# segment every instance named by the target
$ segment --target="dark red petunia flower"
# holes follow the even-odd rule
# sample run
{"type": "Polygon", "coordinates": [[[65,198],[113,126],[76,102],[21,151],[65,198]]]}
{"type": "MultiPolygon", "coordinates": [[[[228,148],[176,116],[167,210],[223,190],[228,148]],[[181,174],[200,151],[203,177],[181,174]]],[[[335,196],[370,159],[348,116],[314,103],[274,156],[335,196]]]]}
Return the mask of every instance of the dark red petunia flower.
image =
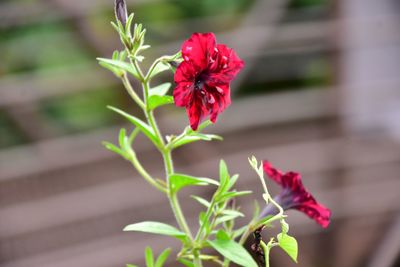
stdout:
{"type": "Polygon", "coordinates": [[[210,120],[215,124],[218,114],[231,104],[229,84],[245,64],[236,54],[233,50],[222,44],[216,44],[216,40],[213,33],[195,33],[182,44],[182,53],[183,61],[178,67],[173,78],[176,84],[173,94],[175,103],[178,106],[186,108],[192,130],[196,130],[200,122],[208,116],[210,116],[210,120]]]}
{"type": "MultiPolygon", "coordinates": [[[[317,202],[313,196],[305,189],[302,183],[300,173],[290,172],[284,173],[279,170],[274,168],[268,161],[263,161],[263,165],[264,171],[269,177],[282,186],[283,190],[281,192],[275,199],[280,206],[285,210],[290,209],[296,209],[301,211],[313,219],[324,228],[328,226],[330,222],[331,211],[327,208],[317,202]]],[[[267,206],[262,213],[263,217],[274,212],[272,206],[267,206]]]]}

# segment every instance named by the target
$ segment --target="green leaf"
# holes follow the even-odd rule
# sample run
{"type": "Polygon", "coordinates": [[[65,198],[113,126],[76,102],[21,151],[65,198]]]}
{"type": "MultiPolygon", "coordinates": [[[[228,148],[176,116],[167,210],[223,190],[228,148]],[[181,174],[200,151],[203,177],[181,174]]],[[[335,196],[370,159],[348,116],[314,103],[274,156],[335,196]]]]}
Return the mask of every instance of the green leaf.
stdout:
{"type": "Polygon", "coordinates": [[[172,236],[178,238],[183,238],[187,235],[184,233],[180,231],[176,228],[170,225],[164,223],[149,221],[144,221],[146,222],[142,222],[128,225],[122,230],[125,231],[136,231],[150,233],[163,235],[172,236]]]}
{"type": "Polygon", "coordinates": [[[176,148],[189,143],[202,140],[207,141],[216,140],[220,140],[224,139],[220,136],[212,134],[201,134],[197,133],[194,135],[188,135],[186,136],[174,143],[173,148],[176,148]]]}
{"type": "Polygon", "coordinates": [[[269,226],[270,224],[270,220],[275,216],[271,215],[268,215],[264,217],[258,221],[257,220],[256,226],[260,226],[262,225],[269,226]]]}
{"type": "Polygon", "coordinates": [[[164,250],[159,256],[156,261],[155,266],[156,267],[162,267],[169,256],[172,250],[169,248],[168,248],[164,250]]]}
{"type": "Polygon", "coordinates": [[[298,249],[298,244],[295,238],[286,234],[283,234],[281,233],[277,235],[278,242],[280,247],[291,257],[293,261],[297,263],[298,249]]]}
{"type": "Polygon", "coordinates": [[[223,216],[218,217],[216,220],[216,224],[219,224],[228,221],[230,221],[238,217],[244,217],[244,214],[236,210],[224,210],[221,212],[223,216]]]}
{"type": "Polygon", "coordinates": [[[206,230],[206,232],[208,232],[210,227],[208,219],[206,212],[203,211],[199,213],[199,225],[204,227],[206,230]]]}
{"type": "Polygon", "coordinates": [[[232,192],[228,192],[221,195],[215,200],[218,202],[222,202],[226,201],[231,198],[240,196],[247,195],[252,193],[252,191],[230,191],[232,192]]]}
{"type": "Polygon", "coordinates": [[[238,229],[234,230],[233,235],[233,239],[235,239],[242,235],[247,229],[249,227],[246,225],[238,229]]]}
{"type": "Polygon", "coordinates": [[[215,237],[218,239],[211,241],[207,241],[211,246],[221,254],[228,259],[242,266],[249,267],[256,267],[258,266],[249,253],[245,250],[243,246],[233,240],[230,240],[228,235],[220,229],[215,237]]]}
{"type": "Polygon", "coordinates": [[[167,70],[169,69],[169,65],[162,62],[159,62],[155,67],[150,75],[150,79],[162,72],[167,70]]]}
{"type": "Polygon", "coordinates": [[[227,189],[228,190],[232,188],[235,184],[237,181],[239,177],[239,176],[240,175],[236,174],[234,175],[230,178],[230,179],[227,189]]]}
{"type": "Polygon", "coordinates": [[[226,191],[229,181],[229,175],[227,166],[224,160],[220,160],[219,170],[220,182],[220,186],[221,192],[222,192],[226,191]]]}
{"type": "Polygon", "coordinates": [[[190,261],[186,259],[181,258],[177,260],[179,261],[179,262],[188,267],[194,267],[194,264],[190,261]]]}
{"type": "Polygon", "coordinates": [[[120,147],[125,149],[125,144],[126,130],[123,128],[121,128],[119,134],[119,139],[118,137],[120,147]]]}
{"type": "Polygon", "coordinates": [[[184,187],[192,185],[199,186],[203,186],[211,184],[218,185],[218,182],[214,180],[209,178],[199,177],[190,176],[188,175],[175,173],[170,176],[170,179],[171,189],[173,192],[177,192],[184,187]]]}
{"type": "Polygon", "coordinates": [[[221,213],[224,215],[235,215],[237,217],[244,217],[244,214],[236,210],[232,210],[226,209],[227,210],[223,210],[221,213]]]}
{"type": "Polygon", "coordinates": [[[205,199],[198,196],[192,195],[191,197],[197,201],[201,204],[208,208],[209,207],[211,206],[211,203],[206,200],[205,199]]]}
{"type": "Polygon", "coordinates": [[[129,63],[124,61],[111,59],[103,58],[97,58],[97,61],[98,59],[100,65],[109,69],[112,68],[117,68],[117,69],[125,71],[133,75],[135,78],[140,79],[140,75],[139,74],[133,66],[129,63]]]}
{"type": "Polygon", "coordinates": [[[200,132],[207,127],[213,124],[210,120],[205,120],[205,121],[201,123],[198,127],[196,131],[194,131],[189,125],[186,129],[188,134],[198,133],[200,132]]]}
{"type": "Polygon", "coordinates": [[[168,82],[169,83],[164,83],[159,85],[155,87],[150,89],[149,92],[149,96],[156,95],[162,96],[166,94],[171,86],[172,84],[168,82]]]}
{"type": "Polygon", "coordinates": [[[219,217],[218,217],[215,222],[216,224],[217,225],[224,222],[230,221],[238,217],[237,215],[224,215],[219,217]]]}
{"type": "Polygon", "coordinates": [[[136,265],[130,264],[126,264],[126,267],[139,267],[136,265]]]}
{"type": "Polygon", "coordinates": [[[145,250],[145,259],[147,267],[154,267],[154,262],[153,253],[150,247],[148,245],[145,250]]]}
{"type": "Polygon", "coordinates": [[[126,159],[128,158],[128,154],[123,150],[111,143],[105,141],[101,143],[107,148],[105,149],[107,149],[115,153],[120,155],[126,159]]]}
{"type": "Polygon", "coordinates": [[[127,119],[138,128],[155,144],[158,146],[159,145],[159,141],[154,132],[152,128],[147,124],[141,120],[117,108],[110,106],[107,107],[112,110],[121,115],[127,119]]]}
{"type": "Polygon", "coordinates": [[[148,100],[149,109],[152,110],[160,106],[168,104],[173,104],[174,102],[174,98],[171,96],[167,96],[153,95],[149,97],[148,100]]]}

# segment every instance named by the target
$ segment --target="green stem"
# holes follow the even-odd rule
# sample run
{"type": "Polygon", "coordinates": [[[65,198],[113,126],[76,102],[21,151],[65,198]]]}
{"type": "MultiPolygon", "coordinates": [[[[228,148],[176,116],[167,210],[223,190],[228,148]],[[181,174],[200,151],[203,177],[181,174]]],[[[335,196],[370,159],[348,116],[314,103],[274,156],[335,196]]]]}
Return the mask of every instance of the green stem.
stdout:
{"type": "Polygon", "coordinates": [[[194,266],[198,267],[202,267],[202,263],[201,259],[199,255],[199,251],[197,250],[193,250],[193,257],[194,255],[193,262],[194,266]]]}
{"type": "Polygon", "coordinates": [[[141,108],[144,110],[145,109],[145,105],[144,103],[137,94],[132,87],[132,86],[126,74],[125,72],[121,79],[127,91],[132,98],[139,106],[141,108]]]}
{"type": "Polygon", "coordinates": [[[164,193],[167,193],[167,189],[160,184],[152,178],[150,174],[146,171],[138,160],[135,153],[132,151],[130,151],[130,160],[132,164],[135,168],[142,176],[146,181],[159,190],[164,193]]]}
{"type": "Polygon", "coordinates": [[[270,247],[261,240],[260,243],[260,245],[264,252],[265,263],[265,267],[269,267],[270,266],[269,261],[269,255],[270,247]]]}
{"type": "MultiPolygon", "coordinates": [[[[190,238],[192,246],[195,247],[195,242],[194,242],[192,234],[181,209],[178,198],[175,192],[172,192],[169,181],[170,175],[174,173],[174,169],[172,157],[170,149],[167,149],[164,139],[159,129],[155,119],[152,111],[148,107],[147,103],[149,92],[149,80],[151,73],[157,64],[153,64],[147,76],[145,78],[136,60],[132,60],[131,62],[133,66],[139,74],[143,89],[143,93],[145,102],[139,102],[134,99],[137,103],[143,103],[138,105],[143,109],[147,120],[159,140],[161,146],[158,148],[163,158],[165,167],[166,175],[167,188],[168,198],[175,217],[180,228],[190,238]]],[[[193,249],[193,262],[195,267],[202,267],[202,263],[199,254],[198,250],[193,249]]],[[[137,96],[136,93],[133,95],[137,96]]]]}

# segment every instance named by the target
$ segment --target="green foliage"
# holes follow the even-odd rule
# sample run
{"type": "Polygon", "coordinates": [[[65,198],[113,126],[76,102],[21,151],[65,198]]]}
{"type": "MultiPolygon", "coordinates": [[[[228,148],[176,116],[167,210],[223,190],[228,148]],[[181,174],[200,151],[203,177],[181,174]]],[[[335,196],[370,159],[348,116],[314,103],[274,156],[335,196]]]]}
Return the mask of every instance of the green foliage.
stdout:
{"type": "Polygon", "coordinates": [[[176,173],[171,175],[169,179],[170,183],[170,188],[171,192],[175,194],[176,193],[181,189],[184,187],[193,185],[196,186],[204,186],[208,185],[213,184],[218,186],[220,184],[218,182],[212,179],[208,178],[200,177],[196,177],[188,175],[176,173]]]}
{"type": "Polygon", "coordinates": [[[202,140],[205,141],[218,140],[222,140],[222,137],[221,137],[217,135],[209,134],[194,133],[190,135],[188,135],[173,143],[173,146],[172,146],[174,149],[187,144],[198,141],[202,140]]]}
{"type": "MultiPolygon", "coordinates": [[[[174,237],[182,241],[182,249],[178,254],[178,260],[186,266],[200,267],[202,260],[211,260],[226,265],[231,261],[246,267],[257,267],[256,263],[242,245],[249,234],[253,231],[255,226],[261,226],[280,219],[282,231],[278,236],[279,244],[272,239],[268,245],[261,243],[268,257],[270,248],[279,245],[295,260],[297,259],[297,241],[288,235],[289,226],[284,220],[283,210],[279,206],[280,214],[271,217],[259,218],[259,209],[257,208],[252,220],[249,225],[235,229],[235,219],[245,216],[235,205],[235,198],[249,194],[252,191],[237,191],[234,187],[240,176],[236,174],[231,176],[225,162],[221,160],[219,166],[219,181],[208,178],[191,176],[186,174],[175,173],[171,156],[172,149],[200,140],[210,141],[223,139],[215,134],[207,134],[200,132],[212,123],[208,121],[202,122],[197,131],[192,130],[189,126],[178,136],[173,135],[167,136],[166,143],[155,121],[153,110],[161,106],[173,103],[173,97],[167,94],[171,84],[166,82],[150,89],[152,78],[176,65],[170,62],[176,63],[182,60],[180,52],[170,56],[163,56],[154,61],[145,76],[138,64],[145,58],[138,53],[150,46],[144,45],[144,36],[146,31],[141,24],[135,24],[132,32],[133,15],[130,15],[124,26],[119,19],[114,25],[127,52],[114,52],[112,59],[98,58],[100,64],[111,71],[121,79],[129,94],[143,111],[147,122],[114,107],[109,108],[124,117],[135,126],[135,130],[128,136],[125,129],[120,130],[118,138],[119,146],[105,142],[106,148],[120,155],[130,161],[142,176],[152,185],[167,195],[180,229],[165,223],[148,221],[131,224],[125,227],[123,231],[137,231],[174,237]],[[191,197],[207,208],[200,212],[198,217],[200,226],[195,236],[190,230],[179,204],[177,194],[181,189],[191,186],[206,186],[213,185],[217,187],[210,201],[198,196],[191,197]],[[166,181],[155,179],[145,170],[138,160],[132,146],[133,141],[139,132],[143,133],[155,145],[162,155],[166,166],[166,181]],[[128,72],[142,84],[144,99],[140,98],[131,85],[127,76],[128,72]],[[224,257],[222,261],[216,256],[201,254],[201,250],[208,247],[212,247],[224,257]],[[240,236],[239,242],[234,240],[240,236]]],[[[146,267],[162,267],[170,253],[170,249],[164,250],[156,260],[151,248],[147,247],[145,251],[146,267]]],[[[262,165],[258,166],[257,160],[254,156],[249,162],[262,180],[264,191],[264,200],[274,202],[269,194],[263,176],[262,165]]]]}
{"type": "Polygon", "coordinates": [[[292,258],[292,260],[296,262],[297,264],[298,248],[298,244],[295,238],[291,236],[290,236],[287,234],[281,233],[277,235],[277,237],[279,246],[292,258]]]}
{"type": "Polygon", "coordinates": [[[158,61],[158,65],[157,63],[154,68],[151,73],[150,72],[149,79],[150,79],[163,72],[170,69],[170,68],[169,64],[165,63],[160,61],[159,63],[158,61]]]}
{"type": "Polygon", "coordinates": [[[166,261],[170,254],[172,250],[169,248],[168,248],[164,250],[159,256],[155,262],[155,267],[162,267],[166,261]]]}
{"type": "Polygon", "coordinates": [[[148,98],[148,106],[149,110],[153,110],[160,106],[168,104],[173,104],[174,102],[174,98],[171,96],[167,96],[153,95],[148,98]]]}
{"type": "Polygon", "coordinates": [[[145,256],[146,266],[149,267],[154,267],[154,261],[152,249],[148,246],[147,246],[145,250],[145,256]]]}
{"type": "Polygon", "coordinates": [[[122,230],[125,231],[136,231],[150,233],[171,236],[176,238],[181,239],[186,237],[186,234],[180,231],[176,228],[170,225],[164,223],[149,221],[146,221],[142,222],[128,225],[122,230]]]}
{"type": "MultiPolygon", "coordinates": [[[[171,252],[171,250],[172,249],[168,248],[161,252],[161,253],[156,260],[154,257],[154,254],[151,248],[152,247],[147,246],[145,250],[145,256],[146,266],[149,267],[162,267],[166,261],[171,252]]],[[[138,267],[137,265],[127,264],[126,267],[138,267]]]]}
{"type": "Polygon", "coordinates": [[[170,88],[172,84],[168,82],[167,83],[163,83],[155,87],[149,89],[149,96],[157,95],[159,96],[163,96],[167,93],[170,88]]]}
{"type": "Polygon", "coordinates": [[[147,124],[141,120],[117,108],[109,106],[108,108],[123,116],[124,117],[134,125],[141,130],[141,132],[145,135],[157,146],[159,146],[159,140],[155,134],[153,129],[147,124]]]}
{"type": "Polygon", "coordinates": [[[204,206],[208,208],[209,206],[210,208],[211,203],[206,200],[205,199],[198,196],[192,195],[194,196],[190,196],[204,206]]]}
{"type": "Polygon", "coordinates": [[[216,239],[208,242],[209,245],[211,246],[221,254],[228,259],[242,266],[249,267],[256,267],[258,266],[249,253],[245,250],[243,246],[231,239],[228,234],[221,230],[216,234],[216,239]]]}
{"type": "Polygon", "coordinates": [[[97,58],[97,61],[98,59],[100,65],[112,71],[117,77],[121,77],[125,72],[132,74],[135,78],[140,79],[139,73],[136,70],[131,64],[120,59],[115,59],[97,58]]]}

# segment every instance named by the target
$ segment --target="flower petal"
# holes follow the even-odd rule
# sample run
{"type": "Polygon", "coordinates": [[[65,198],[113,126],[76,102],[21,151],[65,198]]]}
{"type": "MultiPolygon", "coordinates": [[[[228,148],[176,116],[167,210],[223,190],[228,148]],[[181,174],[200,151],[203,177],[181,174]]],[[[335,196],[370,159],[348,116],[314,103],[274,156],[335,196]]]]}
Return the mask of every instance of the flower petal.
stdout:
{"type": "Polygon", "coordinates": [[[175,73],[174,78],[175,83],[186,82],[190,82],[194,83],[196,75],[198,74],[198,71],[194,68],[193,64],[183,61],[178,67],[175,73]]]}
{"type": "Polygon", "coordinates": [[[301,211],[314,220],[323,227],[325,228],[329,225],[331,213],[329,209],[317,202],[315,198],[306,190],[302,182],[300,174],[295,172],[288,172],[283,174],[280,170],[275,169],[268,161],[263,161],[263,167],[265,172],[274,180],[281,185],[283,189],[277,198],[280,205],[285,209],[296,209],[301,211]]]}
{"type": "Polygon", "coordinates": [[[189,102],[191,101],[193,90],[193,83],[189,82],[179,82],[174,89],[173,93],[174,101],[176,106],[185,107],[186,107],[189,102]]]}
{"type": "Polygon", "coordinates": [[[244,62],[238,57],[234,50],[222,44],[218,44],[217,47],[216,58],[215,62],[212,63],[210,67],[209,82],[215,84],[228,83],[232,81],[238,73],[244,66],[244,62]]]}
{"type": "Polygon", "coordinates": [[[208,103],[213,106],[210,109],[210,120],[214,123],[216,122],[217,118],[217,116],[221,113],[229,106],[231,102],[230,95],[230,91],[229,84],[225,84],[215,87],[210,87],[206,86],[207,90],[209,93],[209,99],[208,103]]]}
{"type": "Polygon", "coordinates": [[[189,121],[190,125],[193,130],[197,130],[198,126],[200,123],[209,113],[205,106],[203,102],[203,98],[196,92],[195,91],[192,95],[192,99],[186,109],[189,119],[189,121]]]}
{"type": "Polygon", "coordinates": [[[331,212],[329,209],[322,205],[317,202],[311,194],[310,197],[307,201],[302,202],[302,204],[297,207],[297,209],[303,212],[308,216],[314,220],[324,228],[328,227],[330,223],[331,212]]]}
{"type": "Polygon", "coordinates": [[[216,44],[215,34],[211,33],[193,33],[189,39],[183,43],[182,48],[182,56],[185,62],[190,62],[197,68],[195,69],[201,70],[205,69],[208,65],[210,58],[214,56],[216,44]]]}
{"type": "Polygon", "coordinates": [[[282,171],[279,170],[273,167],[269,161],[265,161],[264,159],[263,164],[263,168],[265,173],[272,179],[279,184],[282,184],[282,178],[283,174],[282,171]]]}

